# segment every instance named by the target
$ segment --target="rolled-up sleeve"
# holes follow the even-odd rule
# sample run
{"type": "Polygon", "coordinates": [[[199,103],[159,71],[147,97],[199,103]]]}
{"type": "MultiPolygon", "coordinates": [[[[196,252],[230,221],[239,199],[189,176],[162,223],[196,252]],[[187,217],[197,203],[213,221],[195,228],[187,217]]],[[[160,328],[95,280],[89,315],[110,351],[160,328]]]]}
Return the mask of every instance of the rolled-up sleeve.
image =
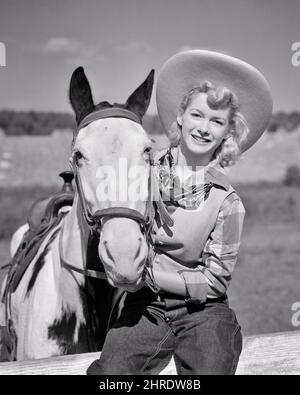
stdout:
{"type": "Polygon", "coordinates": [[[186,299],[194,303],[201,303],[205,302],[207,298],[216,298],[225,294],[230,283],[232,274],[234,270],[236,263],[240,245],[245,209],[240,199],[235,192],[228,196],[224,201],[219,212],[216,224],[205,245],[202,256],[202,264],[198,265],[196,269],[181,270],[178,272],[184,280],[186,289],[186,299]]]}

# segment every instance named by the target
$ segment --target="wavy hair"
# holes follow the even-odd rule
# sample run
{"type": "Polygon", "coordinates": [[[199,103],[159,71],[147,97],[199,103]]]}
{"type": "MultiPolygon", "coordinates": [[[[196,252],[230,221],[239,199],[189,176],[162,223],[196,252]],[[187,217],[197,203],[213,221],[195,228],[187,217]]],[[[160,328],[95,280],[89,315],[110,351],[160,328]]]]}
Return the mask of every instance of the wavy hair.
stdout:
{"type": "MultiPolygon", "coordinates": [[[[250,131],[243,116],[239,111],[238,99],[235,94],[225,87],[215,87],[210,81],[204,81],[190,90],[183,98],[179,107],[178,113],[182,115],[190,104],[194,97],[200,93],[207,93],[207,105],[213,109],[222,109],[230,107],[229,131],[226,137],[216,151],[215,151],[213,159],[217,159],[218,162],[222,167],[231,166],[237,161],[240,154],[240,140],[250,131]]],[[[171,146],[178,146],[181,139],[181,126],[175,121],[168,132],[168,137],[171,143],[171,146]]]]}

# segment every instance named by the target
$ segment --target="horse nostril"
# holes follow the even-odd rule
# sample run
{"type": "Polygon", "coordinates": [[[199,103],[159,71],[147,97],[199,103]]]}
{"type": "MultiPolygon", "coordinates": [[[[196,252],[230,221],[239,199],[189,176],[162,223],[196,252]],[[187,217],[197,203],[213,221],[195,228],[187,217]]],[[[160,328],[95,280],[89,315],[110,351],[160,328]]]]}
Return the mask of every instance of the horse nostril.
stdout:
{"type": "Polygon", "coordinates": [[[108,242],[106,240],[102,242],[104,243],[100,245],[99,244],[98,252],[100,260],[111,270],[112,269],[115,267],[115,263],[112,255],[109,250],[108,246],[108,242]]]}

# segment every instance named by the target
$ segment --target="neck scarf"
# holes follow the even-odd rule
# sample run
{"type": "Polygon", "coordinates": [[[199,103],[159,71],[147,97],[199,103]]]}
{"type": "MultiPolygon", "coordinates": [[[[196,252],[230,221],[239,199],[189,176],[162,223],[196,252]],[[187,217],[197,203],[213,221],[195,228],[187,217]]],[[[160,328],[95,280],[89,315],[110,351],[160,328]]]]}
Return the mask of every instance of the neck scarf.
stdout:
{"type": "MultiPolygon", "coordinates": [[[[202,183],[197,182],[191,185],[187,185],[186,180],[181,181],[176,171],[177,153],[178,155],[177,148],[172,148],[170,147],[164,155],[158,160],[157,170],[163,202],[168,206],[172,206],[181,207],[188,210],[195,210],[208,198],[210,191],[214,184],[209,176],[209,170],[211,167],[215,168],[216,166],[215,160],[198,172],[201,176],[202,183]],[[203,175],[199,173],[203,171],[203,175]]],[[[197,173],[196,175],[196,181],[197,179],[197,173]]]]}

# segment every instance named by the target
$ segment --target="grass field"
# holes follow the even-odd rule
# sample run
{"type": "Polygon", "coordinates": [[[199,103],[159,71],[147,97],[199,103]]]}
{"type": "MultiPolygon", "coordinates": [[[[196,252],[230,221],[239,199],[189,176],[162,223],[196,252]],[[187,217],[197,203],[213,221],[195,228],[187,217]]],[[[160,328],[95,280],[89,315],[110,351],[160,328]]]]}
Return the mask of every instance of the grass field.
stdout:
{"type": "Polygon", "coordinates": [[[229,172],[229,175],[232,181],[236,183],[244,183],[264,181],[271,182],[280,182],[285,176],[287,168],[292,165],[296,165],[300,168],[300,157],[299,153],[300,145],[300,128],[297,131],[291,132],[280,131],[274,134],[265,133],[260,140],[256,143],[254,147],[242,155],[236,166],[232,167],[229,172]]]}
{"type": "Polygon", "coordinates": [[[292,326],[292,304],[300,301],[300,217],[300,188],[288,188],[278,184],[253,184],[237,188],[246,208],[246,216],[240,253],[238,262],[230,289],[229,294],[232,305],[236,310],[245,333],[250,334],[298,329],[292,326]]]}
{"type": "MultiPolygon", "coordinates": [[[[287,167],[294,164],[300,166],[300,131],[291,133],[282,132],[271,136],[267,135],[241,159],[237,166],[230,171],[229,175],[246,208],[246,217],[240,254],[229,291],[231,305],[236,311],[245,334],[252,334],[300,329],[292,326],[292,304],[300,301],[300,188],[283,186],[282,183],[287,167]]],[[[0,134],[0,265],[6,263],[9,258],[9,237],[26,219],[27,212],[34,200],[61,188],[61,182],[56,175],[67,167],[71,138],[71,134],[58,132],[49,137],[29,137],[7,138],[0,134]]],[[[156,140],[155,149],[167,145],[165,136],[152,136],[156,140]]],[[[0,282],[2,274],[0,270],[0,282]]]]}
{"type": "MultiPolygon", "coordinates": [[[[52,186],[59,187],[60,181],[57,174],[64,170],[69,169],[68,161],[72,136],[70,132],[54,132],[52,136],[31,136],[7,137],[0,132],[0,187],[20,187],[37,185],[42,186],[52,186]]],[[[282,180],[289,165],[300,165],[300,157],[299,153],[300,143],[300,130],[289,133],[281,131],[274,134],[265,134],[253,148],[243,155],[237,165],[229,170],[229,176],[234,183],[245,183],[262,181],[277,182],[282,180]]],[[[154,150],[167,146],[168,141],[165,135],[152,135],[151,139],[155,140],[154,150]]]]}

